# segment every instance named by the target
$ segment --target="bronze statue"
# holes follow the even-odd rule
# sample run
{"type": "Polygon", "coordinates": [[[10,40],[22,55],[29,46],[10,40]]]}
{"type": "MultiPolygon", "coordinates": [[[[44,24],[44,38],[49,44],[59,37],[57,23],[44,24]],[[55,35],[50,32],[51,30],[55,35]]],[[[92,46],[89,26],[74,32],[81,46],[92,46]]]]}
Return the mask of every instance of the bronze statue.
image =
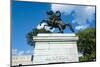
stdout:
{"type": "Polygon", "coordinates": [[[48,24],[44,26],[50,26],[51,28],[49,29],[58,28],[59,28],[60,33],[64,33],[63,32],[67,25],[68,26],[69,26],[70,29],[73,33],[74,31],[71,25],[69,24],[64,24],[61,18],[61,12],[60,11],[56,11],[55,13],[52,11],[47,11],[48,19],[49,20],[42,20],[40,24],[40,25],[44,22],[46,22],[48,24]]]}

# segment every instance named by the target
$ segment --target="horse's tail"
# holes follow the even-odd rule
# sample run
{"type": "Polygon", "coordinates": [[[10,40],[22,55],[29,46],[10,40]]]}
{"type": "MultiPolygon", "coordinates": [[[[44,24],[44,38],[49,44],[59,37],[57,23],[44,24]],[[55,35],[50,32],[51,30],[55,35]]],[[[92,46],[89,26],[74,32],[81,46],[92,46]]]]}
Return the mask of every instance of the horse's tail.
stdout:
{"type": "Polygon", "coordinates": [[[65,27],[68,26],[72,32],[75,32],[71,25],[72,24],[65,24],[65,27]]]}

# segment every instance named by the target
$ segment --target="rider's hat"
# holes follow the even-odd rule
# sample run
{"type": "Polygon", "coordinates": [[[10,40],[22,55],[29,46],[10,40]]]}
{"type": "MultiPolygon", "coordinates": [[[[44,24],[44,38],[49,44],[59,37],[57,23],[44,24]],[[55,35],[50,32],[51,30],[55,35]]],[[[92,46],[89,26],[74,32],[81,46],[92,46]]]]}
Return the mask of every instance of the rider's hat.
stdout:
{"type": "Polygon", "coordinates": [[[56,16],[60,17],[61,15],[60,11],[56,11],[56,16]]]}

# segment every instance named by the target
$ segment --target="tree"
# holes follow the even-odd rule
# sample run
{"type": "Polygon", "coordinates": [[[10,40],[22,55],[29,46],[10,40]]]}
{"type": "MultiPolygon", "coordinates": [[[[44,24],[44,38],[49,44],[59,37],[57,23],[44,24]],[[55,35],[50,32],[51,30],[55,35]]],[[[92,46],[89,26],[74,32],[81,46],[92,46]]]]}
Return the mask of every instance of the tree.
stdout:
{"type": "Polygon", "coordinates": [[[46,29],[38,29],[34,28],[36,29],[32,29],[32,31],[27,33],[26,38],[27,38],[27,42],[30,46],[34,46],[34,43],[33,38],[35,35],[36,37],[38,33],[52,33],[49,31],[44,30],[46,29]]]}
{"type": "Polygon", "coordinates": [[[83,57],[80,57],[80,61],[94,61],[96,58],[96,33],[95,28],[89,28],[82,31],[79,31],[77,34],[79,38],[78,43],[78,48],[79,52],[83,54],[83,57]]]}

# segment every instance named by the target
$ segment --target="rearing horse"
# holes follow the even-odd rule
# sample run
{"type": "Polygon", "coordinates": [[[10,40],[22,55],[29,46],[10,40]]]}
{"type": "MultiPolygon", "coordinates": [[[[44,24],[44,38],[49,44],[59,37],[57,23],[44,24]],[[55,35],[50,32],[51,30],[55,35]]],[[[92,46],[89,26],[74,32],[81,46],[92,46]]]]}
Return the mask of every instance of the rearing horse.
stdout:
{"type": "Polygon", "coordinates": [[[70,24],[65,24],[61,21],[56,21],[53,25],[52,23],[47,21],[48,20],[43,20],[40,22],[40,26],[42,23],[47,23],[47,25],[44,25],[44,27],[45,29],[45,26],[49,26],[51,28],[49,29],[58,28],[60,33],[63,33],[65,28],[66,28],[67,25],[73,33],[74,31],[74,30],[70,24]]]}

